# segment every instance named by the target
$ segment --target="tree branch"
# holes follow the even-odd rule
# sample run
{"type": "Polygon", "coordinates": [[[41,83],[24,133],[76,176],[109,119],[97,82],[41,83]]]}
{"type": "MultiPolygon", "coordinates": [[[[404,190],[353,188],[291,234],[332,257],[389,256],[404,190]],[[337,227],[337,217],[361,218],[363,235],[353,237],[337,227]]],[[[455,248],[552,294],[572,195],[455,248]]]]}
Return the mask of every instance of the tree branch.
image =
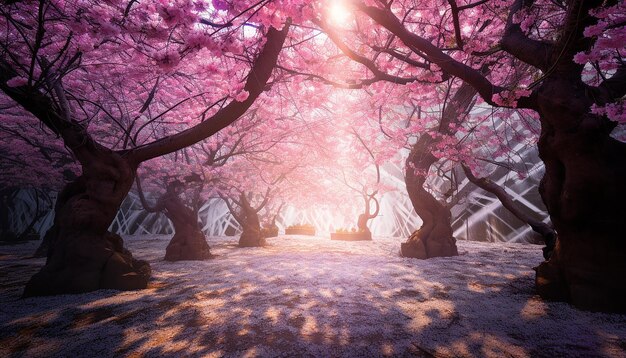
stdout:
{"type": "Polygon", "coordinates": [[[523,222],[529,225],[536,232],[542,236],[547,246],[554,245],[557,235],[553,228],[542,222],[533,218],[524,212],[521,207],[515,203],[510,195],[506,191],[506,190],[494,182],[487,178],[476,178],[471,171],[466,165],[462,163],[462,168],[468,180],[484,190],[493,194],[497,197],[504,207],[516,217],[523,222]]]}
{"type": "MultiPolygon", "coordinates": [[[[426,57],[426,59],[438,65],[443,71],[459,78],[473,86],[484,100],[491,105],[499,107],[492,99],[493,95],[506,90],[503,88],[492,84],[486,77],[481,74],[479,70],[474,69],[454,59],[432,44],[427,40],[408,31],[402,24],[394,14],[386,10],[357,3],[356,7],[382,26],[397,36],[407,46],[416,53],[423,53],[426,57]]],[[[518,104],[530,105],[519,101],[518,104]]]]}
{"type": "Polygon", "coordinates": [[[146,199],[141,185],[141,181],[139,175],[137,175],[136,178],[136,184],[138,191],[138,195],[140,199],[140,201],[144,209],[145,210],[150,213],[156,213],[162,211],[163,208],[159,205],[157,204],[153,206],[150,205],[146,199]]]}
{"type": "Polygon", "coordinates": [[[380,205],[378,200],[373,196],[371,196],[370,200],[373,200],[376,206],[374,213],[370,214],[368,209],[368,212],[365,214],[367,214],[369,219],[373,219],[377,217],[379,213],[380,205]]]}
{"type": "Polygon", "coordinates": [[[61,136],[65,144],[82,164],[91,158],[91,154],[97,149],[105,149],[92,138],[80,124],[74,121],[66,119],[64,115],[57,112],[54,105],[53,101],[34,87],[27,84],[22,86],[13,87],[7,86],[7,81],[16,76],[17,72],[5,61],[0,59],[0,88],[4,93],[37,118],[47,127],[59,136],[61,136]]]}
{"type": "Polygon", "coordinates": [[[209,119],[179,133],[159,139],[151,143],[130,150],[128,154],[130,162],[139,163],[180,149],[189,146],[209,137],[232,123],[243,115],[264,90],[276,63],[289,29],[289,22],[280,31],[272,28],[268,31],[266,44],[254,64],[249,74],[244,88],[249,94],[248,98],[242,102],[232,101],[209,119]]]}
{"type": "Polygon", "coordinates": [[[501,49],[512,55],[520,60],[546,72],[550,66],[553,50],[553,45],[528,38],[523,32],[519,24],[514,23],[513,18],[518,11],[520,11],[524,3],[524,0],[517,0],[511,7],[507,20],[503,37],[500,42],[501,49]]]}
{"type": "Polygon", "coordinates": [[[312,21],[320,27],[335,44],[348,58],[365,66],[374,76],[378,80],[386,81],[401,84],[406,84],[414,81],[418,78],[406,78],[390,75],[380,70],[372,60],[357,53],[351,49],[340,39],[338,34],[331,27],[320,21],[314,20],[312,21]]]}
{"type": "Polygon", "coordinates": [[[225,196],[221,194],[220,193],[220,198],[225,202],[228,208],[230,213],[241,226],[244,226],[245,221],[243,219],[235,210],[230,202],[230,199],[225,196]]]}
{"type": "Polygon", "coordinates": [[[383,52],[388,54],[397,59],[415,67],[421,68],[429,70],[430,68],[429,64],[425,62],[422,62],[414,60],[409,57],[410,51],[409,54],[404,54],[399,52],[395,49],[381,48],[375,46],[371,48],[376,51],[383,52]]]}
{"type": "Polygon", "coordinates": [[[268,187],[264,196],[263,200],[259,206],[255,209],[253,208],[257,213],[261,211],[266,205],[269,201],[271,189],[272,188],[268,187]]]}
{"type": "Polygon", "coordinates": [[[463,43],[461,33],[459,17],[459,11],[460,11],[457,5],[455,0],[448,0],[448,4],[450,5],[452,14],[455,37],[459,49],[463,49],[463,43]]]}
{"type": "Polygon", "coordinates": [[[603,81],[598,87],[594,88],[595,102],[602,105],[614,102],[626,95],[626,64],[622,64],[613,75],[613,76],[603,81]]]}

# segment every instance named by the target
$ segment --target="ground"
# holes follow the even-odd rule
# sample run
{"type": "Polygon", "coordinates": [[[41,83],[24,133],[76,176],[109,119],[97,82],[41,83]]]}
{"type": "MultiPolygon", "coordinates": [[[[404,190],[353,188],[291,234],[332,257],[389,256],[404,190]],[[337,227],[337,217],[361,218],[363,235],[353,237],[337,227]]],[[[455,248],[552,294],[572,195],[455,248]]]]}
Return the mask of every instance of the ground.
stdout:
{"type": "Polygon", "coordinates": [[[200,262],[165,262],[163,257],[169,236],[134,236],[125,238],[126,244],[137,257],[151,261],[154,276],[148,289],[130,292],[103,290],[87,294],[19,299],[25,280],[45,261],[30,257],[38,242],[0,247],[0,357],[106,356],[246,356],[309,356],[528,357],[588,357],[593,356],[626,357],[626,315],[606,314],[579,311],[564,303],[544,302],[534,293],[534,267],[542,261],[541,247],[533,245],[459,242],[460,257],[424,260],[408,259],[397,256],[402,238],[375,238],[370,242],[350,242],[332,241],[326,237],[284,236],[269,239],[266,248],[237,248],[237,238],[212,237],[209,242],[216,259],[200,262]]]}

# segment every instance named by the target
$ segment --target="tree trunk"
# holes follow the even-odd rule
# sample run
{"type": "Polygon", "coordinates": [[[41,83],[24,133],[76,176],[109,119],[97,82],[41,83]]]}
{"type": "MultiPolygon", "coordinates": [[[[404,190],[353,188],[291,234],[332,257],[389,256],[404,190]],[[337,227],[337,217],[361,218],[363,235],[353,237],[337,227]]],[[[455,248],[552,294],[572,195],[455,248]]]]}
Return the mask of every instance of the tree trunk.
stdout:
{"type": "MultiPolygon", "coordinates": [[[[258,216],[256,220],[252,219],[243,226],[243,231],[240,237],[239,242],[239,247],[261,247],[265,245],[266,241],[261,234],[261,230],[258,218],[258,216]]],[[[255,212],[253,216],[256,216],[255,212]]]]}
{"type": "Polygon", "coordinates": [[[164,210],[165,215],[171,220],[174,227],[175,233],[166,249],[165,260],[170,261],[195,260],[204,260],[213,258],[208,245],[204,234],[199,227],[196,213],[184,204],[177,193],[173,191],[168,191],[159,201],[164,210]]]}
{"type": "Polygon", "coordinates": [[[423,223],[419,230],[415,231],[405,243],[401,244],[401,256],[422,259],[437,257],[457,256],[458,252],[451,224],[451,214],[449,209],[423,188],[427,173],[431,165],[436,162],[436,158],[431,154],[430,148],[433,143],[432,138],[424,133],[413,147],[406,161],[405,180],[407,191],[412,204],[418,216],[422,219],[423,223]]]}
{"type": "Polygon", "coordinates": [[[47,257],[54,240],[58,235],[56,223],[52,225],[46,232],[43,238],[41,243],[36,250],[33,256],[39,258],[43,257],[47,257]]]}
{"type": "MultiPolygon", "coordinates": [[[[410,199],[416,212],[423,222],[422,227],[411,235],[407,242],[401,245],[401,255],[408,257],[422,258],[457,256],[458,252],[451,224],[451,212],[445,204],[440,202],[430,193],[424,189],[424,184],[430,168],[437,160],[432,153],[435,139],[426,133],[423,133],[412,147],[411,151],[405,165],[405,182],[410,199]]],[[[461,123],[464,117],[473,106],[474,98],[477,92],[470,84],[463,83],[446,103],[441,115],[438,132],[445,135],[450,135],[450,123],[461,123]]]]}
{"type": "MultiPolygon", "coordinates": [[[[244,88],[250,95],[242,102],[232,101],[207,120],[187,129],[132,149],[114,152],[95,142],[78,120],[72,120],[69,106],[56,106],[51,95],[28,84],[19,86],[9,86],[6,82],[18,74],[11,63],[0,61],[0,90],[37,118],[55,134],[60,136],[82,166],[83,174],[63,190],[59,198],[61,204],[56,212],[57,232],[45,266],[28,281],[23,296],[86,292],[102,288],[125,289],[146,288],[151,270],[147,262],[134,259],[129,251],[124,248],[122,238],[107,231],[132,183],[139,163],[167,154],[192,145],[213,135],[229,125],[242,116],[265,89],[286,38],[290,23],[289,19],[281,31],[273,28],[268,30],[265,44],[248,74],[244,88]]],[[[61,81],[57,81],[47,92],[55,92],[57,98],[65,97],[61,81]]]]}
{"type": "Polygon", "coordinates": [[[261,234],[260,221],[258,215],[257,210],[251,206],[245,195],[241,194],[241,217],[242,221],[241,223],[243,231],[238,242],[240,247],[260,247],[265,245],[265,240],[261,234]]]}
{"type": "Polygon", "coordinates": [[[542,131],[538,145],[540,155],[546,170],[539,189],[558,235],[556,247],[550,259],[537,268],[536,284],[539,294],[544,298],[570,301],[579,308],[600,311],[626,312],[626,286],[623,281],[626,276],[626,163],[626,145],[608,136],[614,126],[605,118],[588,113],[592,102],[587,94],[587,87],[578,79],[569,80],[563,74],[545,80],[538,92],[537,100],[542,126],[542,131]]]}
{"type": "Polygon", "coordinates": [[[137,169],[116,153],[101,147],[97,147],[90,152],[91,160],[83,162],[83,174],[64,188],[59,196],[56,207],[54,236],[45,266],[29,280],[24,291],[24,297],[68,293],[78,293],[91,291],[103,288],[127,290],[146,288],[151,270],[147,262],[134,259],[131,253],[123,247],[123,241],[121,237],[108,231],[108,227],[114,218],[122,201],[130,189],[137,169]]]}
{"type": "Polygon", "coordinates": [[[265,245],[265,240],[261,234],[261,230],[259,221],[258,216],[256,212],[251,212],[250,215],[246,215],[246,221],[243,226],[243,230],[239,240],[239,247],[261,247],[265,245]]]}
{"type": "Polygon", "coordinates": [[[369,228],[368,228],[367,224],[370,218],[369,215],[371,214],[369,213],[370,209],[369,199],[366,194],[364,197],[365,204],[364,213],[359,215],[357,221],[357,227],[359,232],[370,232],[369,228]]]}
{"type": "Polygon", "coordinates": [[[370,232],[369,228],[368,228],[367,224],[370,219],[368,214],[364,213],[358,216],[357,225],[358,231],[361,232],[370,232]]]}
{"type": "Polygon", "coordinates": [[[365,232],[369,233],[370,230],[367,224],[371,220],[377,217],[379,212],[380,206],[378,200],[373,196],[376,194],[368,195],[364,195],[365,205],[364,213],[359,216],[357,222],[357,227],[360,232],[365,232]],[[370,203],[373,200],[376,207],[374,213],[370,213],[371,206],[370,203]]]}

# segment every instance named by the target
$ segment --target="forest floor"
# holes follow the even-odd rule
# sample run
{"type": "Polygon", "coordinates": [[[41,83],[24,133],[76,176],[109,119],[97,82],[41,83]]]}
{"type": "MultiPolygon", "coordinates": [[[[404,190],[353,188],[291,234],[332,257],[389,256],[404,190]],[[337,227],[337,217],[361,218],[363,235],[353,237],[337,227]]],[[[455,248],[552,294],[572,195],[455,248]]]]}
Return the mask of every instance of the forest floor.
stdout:
{"type": "Polygon", "coordinates": [[[406,259],[398,256],[400,238],[375,238],[370,242],[337,242],[325,237],[285,236],[270,239],[266,248],[237,248],[236,238],[210,237],[209,242],[217,258],[202,262],[166,262],[162,259],[169,236],[126,236],[126,244],[136,257],[150,261],[153,268],[153,278],[148,289],[130,292],[103,290],[85,294],[19,299],[24,283],[45,261],[29,257],[39,242],[0,247],[0,357],[15,357],[202,356],[286,356],[350,356],[487,357],[626,357],[626,315],[581,312],[564,303],[544,302],[534,292],[534,268],[542,259],[540,246],[458,241],[460,256],[427,260],[406,259]]]}

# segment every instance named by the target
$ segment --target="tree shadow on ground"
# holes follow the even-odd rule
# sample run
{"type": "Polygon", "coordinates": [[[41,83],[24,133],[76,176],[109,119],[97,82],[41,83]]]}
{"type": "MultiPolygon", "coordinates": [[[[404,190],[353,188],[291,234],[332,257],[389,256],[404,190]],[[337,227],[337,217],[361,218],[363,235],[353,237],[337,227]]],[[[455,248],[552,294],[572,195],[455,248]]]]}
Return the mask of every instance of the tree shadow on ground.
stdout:
{"type": "MultiPolygon", "coordinates": [[[[542,302],[534,293],[532,271],[524,260],[518,260],[519,251],[503,252],[498,249],[478,249],[455,258],[443,258],[424,261],[398,258],[383,247],[372,246],[372,252],[353,250],[355,244],[328,244],[315,253],[282,247],[278,244],[265,248],[237,249],[228,241],[211,243],[212,249],[221,255],[213,261],[170,263],[159,260],[168,241],[162,242],[136,241],[134,252],[154,263],[155,276],[148,289],[134,292],[101,291],[85,294],[19,300],[2,285],[0,289],[7,301],[0,320],[0,353],[4,356],[40,355],[53,356],[306,356],[517,356],[559,356],[575,354],[589,356],[623,354],[626,340],[626,316],[580,312],[565,304],[542,302]]],[[[10,285],[23,285],[29,276],[14,274],[10,285]]],[[[27,265],[11,266],[12,272],[28,272],[27,265]]]]}

